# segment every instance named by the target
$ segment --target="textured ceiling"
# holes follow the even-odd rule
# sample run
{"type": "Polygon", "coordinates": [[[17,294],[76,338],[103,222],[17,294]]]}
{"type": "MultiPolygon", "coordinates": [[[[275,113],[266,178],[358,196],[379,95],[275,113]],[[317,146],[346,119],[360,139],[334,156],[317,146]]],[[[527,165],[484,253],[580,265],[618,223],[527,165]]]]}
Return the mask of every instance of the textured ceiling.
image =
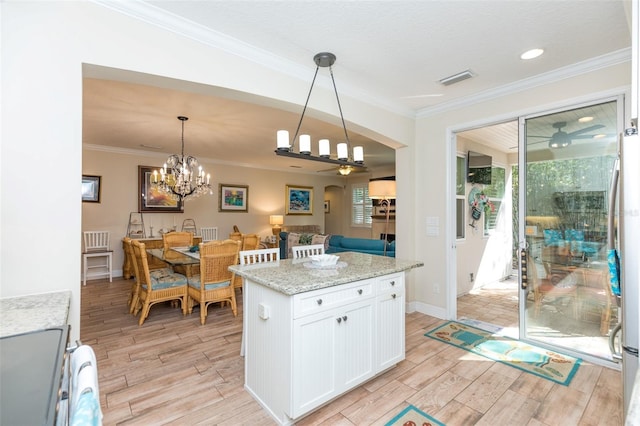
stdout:
{"type": "MultiPolygon", "coordinates": [[[[629,2],[613,0],[433,1],[163,1],[120,2],[100,1],[96,3],[192,37],[207,33],[207,42],[243,55],[258,63],[266,63],[292,75],[308,74],[310,83],[315,67],[312,57],[320,51],[332,51],[339,58],[333,68],[339,92],[371,102],[397,113],[415,117],[471,100],[535,84],[538,80],[627,59],[630,38],[627,9],[629,2]],[[468,69],[474,74],[474,78],[446,87],[438,83],[440,79],[468,69]],[[530,61],[519,59],[521,52],[534,47],[544,47],[545,55],[530,61]]],[[[158,152],[173,152],[179,149],[179,123],[175,115],[186,115],[191,118],[184,127],[188,153],[218,161],[276,168],[298,166],[307,171],[326,169],[325,165],[280,158],[274,155],[275,131],[285,122],[297,122],[299,114],[260,107],[196,92],[162,89],[135,77],[128,84],[126,75],[120,74],[118,83],[91,79],[85,81],[84,142],[88,144],[152,150],[139,145],[155,146],[158,152]]],[[[394,162],[393,150],[350,131],[351,144],[365,144],[367,165],[373,169],[394,162]]],[[[340,139],[341,128],[304,117],[311,133],[340,139]]],[[[101,74],[86,73],[90,77],[105,78],[101,74]]],[[[513,146],[511,141],[502,145],[513,146]]]]}

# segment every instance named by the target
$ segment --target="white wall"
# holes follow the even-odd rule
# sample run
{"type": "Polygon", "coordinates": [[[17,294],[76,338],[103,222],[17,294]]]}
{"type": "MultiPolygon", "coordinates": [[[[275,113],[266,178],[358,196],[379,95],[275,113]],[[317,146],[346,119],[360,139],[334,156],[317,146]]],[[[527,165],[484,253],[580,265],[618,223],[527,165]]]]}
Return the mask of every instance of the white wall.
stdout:
{"type": "MultiPolygon", "coordinates": [[[[2,53],[1,75],[2,109],[2,144],[0,150],[0,202],[2,211],[0,221],[0,296],[4,297],[69,289],[73,292],[70,319],[72,327],[71,339],[79,339],[81,220],[80,179],[82,172],[82,64],[93,64],[151,74],[257,94],[267,99],[295,104],[308,89],[308,78],[297,78],[118,13],[91,2],[0,2],[2,53]],[[35,245],[45,238],[46,246],[35,245]]],[[[366,129],[390,142],[411,143],[413,139],[413,122],[410,118],[398,116],[344,96],[341,100],[344,109],[350,110],[350,125],[366,129]]],[[[334,106],[325,95],[327,105],[318,105],[319,110],[332,115],[334,106]]]]}

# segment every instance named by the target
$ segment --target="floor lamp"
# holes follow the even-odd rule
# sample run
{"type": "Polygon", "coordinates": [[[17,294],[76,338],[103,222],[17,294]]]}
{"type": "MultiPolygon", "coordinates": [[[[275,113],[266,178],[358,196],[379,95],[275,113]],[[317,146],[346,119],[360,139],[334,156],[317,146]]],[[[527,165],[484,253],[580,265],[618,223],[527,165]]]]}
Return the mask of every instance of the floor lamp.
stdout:
{"type": "Polygon", "coordinates": [[[386,216],[384,238],[384,246],[383,255],[386,255],[386,251],[388,243],[387,240],[389,224],[389,219],[391,207],[391,200],[396,198],[396,180],[374,180],[369,182],[368,189],[370,199],[381,199],[380,206],[386,207],[386,216]]]}

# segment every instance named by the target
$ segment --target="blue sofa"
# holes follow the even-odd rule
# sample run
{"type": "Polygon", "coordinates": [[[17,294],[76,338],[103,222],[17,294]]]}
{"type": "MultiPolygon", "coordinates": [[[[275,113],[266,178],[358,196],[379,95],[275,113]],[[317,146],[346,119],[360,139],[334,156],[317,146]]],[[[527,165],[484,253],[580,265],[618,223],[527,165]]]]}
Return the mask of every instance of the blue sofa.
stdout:
{"type": "MultiPolygon", "coordinates": [[[[386,253],[386,257],[395,257],[395,241],[388,243],[383,240],[345,237],[341,235],[331,235],[327,246],[325,252],[329,254],[333,254],[347,251],[366,253],[376,255],[384,255],[384,247],[387,243],[386,253]]],[[[288,248],[288,232],[280,232],[280,253],[282,259],[287,258],[288,248]]]]}

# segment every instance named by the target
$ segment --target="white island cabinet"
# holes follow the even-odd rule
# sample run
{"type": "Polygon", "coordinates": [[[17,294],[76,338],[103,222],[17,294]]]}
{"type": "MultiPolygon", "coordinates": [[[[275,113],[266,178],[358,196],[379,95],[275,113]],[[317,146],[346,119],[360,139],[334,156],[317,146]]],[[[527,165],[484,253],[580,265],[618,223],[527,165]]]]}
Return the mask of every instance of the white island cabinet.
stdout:
{"type": "Polygon", "coordinates": [[[316,269],[307,264],[305,259],[285,260],[269,265],[234,266],[230,268],[244,277],[245,369],[245,388],[270,414],[280,424],[291,424],[324,404],[377,375],[404,359],[405,295],[404,279],[405,270],[423,265],[419,262],[410,262],[358,253],[341,253],[340,261],[347,264],[334,269],[316,269]]]}

